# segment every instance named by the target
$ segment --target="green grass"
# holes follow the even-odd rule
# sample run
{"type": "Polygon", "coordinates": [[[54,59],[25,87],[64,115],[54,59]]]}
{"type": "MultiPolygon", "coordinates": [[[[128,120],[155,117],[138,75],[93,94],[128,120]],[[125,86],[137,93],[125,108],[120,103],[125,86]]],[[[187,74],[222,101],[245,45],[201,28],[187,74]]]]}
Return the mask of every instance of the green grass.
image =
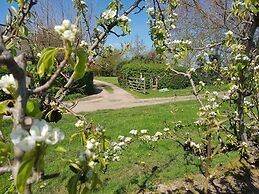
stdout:
{"type": "Polygon", "coordinates": [[[95,76],[94,79],[101,81],[103,81],[114,84],[114,85],[119,86],[118,80],[117,77],[107,77],[95,76]]]}
{"type": "MultiPolygon", "coordinates": [[[[151,190],[159,183],[165,183],[187,175],[199,173],[198,163],[197,159],[193,158],[186,159],[183,149],[174,141],[162,140],[163,141],[149,143],[145,144],[141,143],[135,143],[130,145],[122,154],[121,161],[109,164],[108,172],[100,177],[103,181],[103,186],[99,188],[94,193],[106,194],[113,193],[122,193],[126,190],[127,193],[135,193],[142,187],[151,190]]],[[[148,129],[152,135],[157,131],[161,131],[164,127],[171,126],[176,122],[180,120],[190,126],[197,117],[198,106],[195,101],[189,101],[150,106],[116,110],[105,110],[86,114],[89,118],[105,128],[107,132],[107,136],[116,142],[118,135],[129,135],[129,131],[133,129],[148,129]]],[[[54,125],[62,129],[67,138],[58,145],[66,148],[68,152],[62,154],[54,151],[55,147],[51,148],[46,160],[46,169],[45,174],[61,172],[61,176],[52,180],[46,181],[42,189],[38,187],[44,183],[39,184],[34,187],[35,193],[65,193],[65,186],[71,173],[67,165],[67,159],[76,158],[84,151],[78,139],[69,143],[69,136],[76,131],[74,124],[77,120],[70,115],[64,115],[63,119],[59,123],[54,125]],[[60,157],[63,159],[58,159],[60,157]]],[[[231,153],[228,155],[224,155],[218,158],[215,163],[226,163],[237,157],[237,153],[231,153]]],[[[191,127],[186,127],[184,133],[187,132],[196,139],[199,135],[198,131],[191,127]]],[[[7,176],[0,176],[0,193],[3,193],[7,176]]],[[[4,123],[5,134],[10,130],[10,121],[4,123]]]]}
{"type": "Polygon", "coordinates": [[[85,97],[85,95],[78,93],[74,93],[76,94],[70,94],[66,96],[65,96],[64,100],[66,101],[75,100],[85,97]]]}

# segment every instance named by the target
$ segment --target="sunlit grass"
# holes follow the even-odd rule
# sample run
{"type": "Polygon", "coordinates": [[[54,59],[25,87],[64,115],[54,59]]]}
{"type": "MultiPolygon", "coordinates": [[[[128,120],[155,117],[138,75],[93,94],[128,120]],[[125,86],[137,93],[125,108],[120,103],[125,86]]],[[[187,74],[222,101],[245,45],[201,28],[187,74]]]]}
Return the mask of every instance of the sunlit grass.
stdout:
{"type": "MultiPolygon", "coordinates": [[[[108,171],[100,177],[104,184],[93,193],[107,194],[111,193],[136,192],[141,188],[153,190],[158,183],[168,182],[187,175],[192,174],[199,173],[199,161],[193,157],[187,159],[183,150],[175,141],[169,140],[160,140],[162,141],[143,144],[145,143],[132,143],[122,154],[121,161],[112,163],[108,167],[108,171]]],[[[133,108],[116,110],[104,110],[86,114],[88,118],[106,129],[108,137],[113,141],[117,141],[118,135],[129,135],[129,131],[133,129],[147,129],[153,135],[156,131],[160,131],[165,127],[172,127],[174,122],[180,120],[188,126],[183,130],[195,138],[198,138],[199,134],[192,126],[193,121],[197,118],[197,114],[198,106],[195,101],[189,101],[150,106],[133,108]]],[[[58,146],[62,146],[68,151],[65,153],[60,153],[53,151],[57,146],[51,148],[46,158],[46,169],[45,174],[60,172],[60,176],[51,180],[40,183],[34,186],[35,193],[65,193],[67,181],[71,174],[66,160],[76,158],[85,150],[80,144],[80,140],[76,139],[70,142],[69,137],[78,130],[74,126],[76,119],[70,115],[64,115],[63,119],[58,123],[53,125],[62,129],[66,136],[65,140],[61,142],[58,146]]],[[[220,157],[216,160],[215,164],[221,163],[225,163],[237,157],[237,153],[231,153],[220,157]]],[[[6,176],[0,178],[0,193],[4,193],[7,183],[6,176]]],[[[10,121],[4,123],[5,135],[11,130],[10,121]]]]}

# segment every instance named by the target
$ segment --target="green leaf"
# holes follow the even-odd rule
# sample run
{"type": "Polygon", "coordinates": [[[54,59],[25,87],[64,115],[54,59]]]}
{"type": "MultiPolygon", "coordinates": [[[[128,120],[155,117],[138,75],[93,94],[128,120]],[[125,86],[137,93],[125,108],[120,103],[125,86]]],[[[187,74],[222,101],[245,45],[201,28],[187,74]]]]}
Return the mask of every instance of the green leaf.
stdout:
{"type": "Polygon", "coordinates": [[[17,176],[16,186],[18,191],[22,194],[24,193],[26,186],[27,179],[32,175],[32,168],[34,163],[34,159],[33,158],[29,158],[28,160],[23,161],[21,165],[20,166],[17,176]]]}
{"type": "Polygon", "coordinates": [[[73,176],[69,179],[67,186],[67,189],[69,194],[76,194],[77,190],[77,184],[79,180],[80,176],[77,174],[73,176]]]}
{"type": "Polygon", "coordinates": [[[0,102],[0,115],[3,114],[7,113],[6,112],[5,106],[6,108],[8,105],[11,101],[12,100],[7,100],[5,101],[0,102]]]}
{"type": "Polygon", "coordinates": [[[64,147],[60,146],[59,146],[54,150],[57,152],[66,153],[67,151],[64,147]]]}
{"type": "Polygon", "coordinates": [[[77,62],[74,68],[73,78],[76,80],[77,80],[81,79],[84,75],[87,69],[86,63],[87,61],[87,55],[86,51],[82,48],[79,48],[76,53],[77,58],[77,62]]]}
{"type": "Polygon", "coordinates": [[[10,152],[10,146],[9,145],[4,143],[5,142],[0,141],[0,164],[5,161],[7,157],[10,152]]]}
{"type": "Polygon", "coordinates": [[[102,183],[97,174],[94,172],[93,174],[91,186],[91,191],[92,189],[93,191],[94,187],[95,189],[98,184],[101,185],[102,183]]]}
{"type": "Polygon", "coordinates": [[[38,62],[38,73],[42,78],[45,73],[48,75],[50,75],[53,68],[53,66],[55,62],[55,55],[58,53],[59,49],[60,48],[47,48],[42,51],[41,57],[38,62]]]}
{"type": "Polygon", "coordinates": [[[40,118],[42,117],[42,113],[40,109],[40,105],[38,101],[35,99],[31,99],[27,101],[26,108],[26,115],[29,116],[37,118],[41,119],[40,118]]]}
{"type": "Polygon", "coordinates": [[[81,193],[82,194],[87,194],[89,192],[89,188],[86,186],[85,186],[81,193]]]}

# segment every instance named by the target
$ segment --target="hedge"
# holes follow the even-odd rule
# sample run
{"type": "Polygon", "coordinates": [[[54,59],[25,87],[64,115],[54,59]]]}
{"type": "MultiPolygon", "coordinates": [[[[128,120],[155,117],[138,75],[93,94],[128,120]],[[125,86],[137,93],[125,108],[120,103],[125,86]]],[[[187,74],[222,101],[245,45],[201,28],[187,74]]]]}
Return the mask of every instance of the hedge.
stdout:
{"type": "MultiPolygon", "coordinates": [[[[179,89],[185,88],[189,86],[190,86],[190,84],[188,78],[187,78],[182,75],[178,75],[167,69],[167,66],[164,64],[144,63],[132,62],[134,63],[125,64],[120,70],[118,77],[118,81],[120,85],[124,87],[128,87],[127,83],[127,79],[131,77],[140,77],[141,73],[146,80],[146,88],[149,89],[150,87],[150,81],[148,80],[158,78],[159,80],[158,85],[158,89],[164,88],[179,89]]],[[[178,66],[179,67],[175,67],[176,70],[181,71],[183,72],[187,70],[187,68],[178,66]]]]}
{"type": "MultiPolygon", "coordinates": [[[[134,77],[138,78],[141,74],[146,80],[146,87],[148,90],[151,86],[149,80],[151,79],[158,78],[159,80],[158,85],[158,89],[164,88],[177,89],[182,89],[191,85],[187,77],[175,73],[168,69],[166,65],[158,63],[157,64],[153,63],[144,63],[140,61],[135,61],[125,64],[121,67],[118,73],[118,80],[119,84],[123,87],[128,87],[127,82],[127,78],[134,77]]],[[[207,71],[202,68],[198,68],[193,75],[193,80],[197,85],[200,80],[207,84],[211,84],[218,78],[218,74],[213,71],[207,71]]],[[[186,72],[187,67],[180,66],[176,66],[174,69],[181,72],[186,72]]]]}

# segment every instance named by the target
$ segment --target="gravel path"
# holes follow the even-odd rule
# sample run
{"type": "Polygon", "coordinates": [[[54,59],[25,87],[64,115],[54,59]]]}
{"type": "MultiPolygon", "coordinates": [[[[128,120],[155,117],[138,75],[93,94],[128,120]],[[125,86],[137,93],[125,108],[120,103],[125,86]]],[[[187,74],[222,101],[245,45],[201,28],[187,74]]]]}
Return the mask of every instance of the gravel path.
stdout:
{"type": "Polygon", "coordinates": [[[181,101],[192,100],[196,98],[193,96],[184,96],[172,97],[158,98],[154,98],[142,99],[136,98],[129,93],[122,89],[110,83],[105,82],[96,80],[95,79],[94,83],[97,88],[103,90],[98,94],[94,95],[83,98],[79,100],[77,105],[73,108],[73,111],[78,112],[90,112],[99,110],[110,109],[117,109],[135,107],[151,105],[160,104],[170,102],[181,101]],[[110,86],[113,90],[112,94],[103,89],[105,86],[110,86]]]}

